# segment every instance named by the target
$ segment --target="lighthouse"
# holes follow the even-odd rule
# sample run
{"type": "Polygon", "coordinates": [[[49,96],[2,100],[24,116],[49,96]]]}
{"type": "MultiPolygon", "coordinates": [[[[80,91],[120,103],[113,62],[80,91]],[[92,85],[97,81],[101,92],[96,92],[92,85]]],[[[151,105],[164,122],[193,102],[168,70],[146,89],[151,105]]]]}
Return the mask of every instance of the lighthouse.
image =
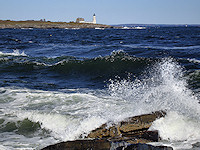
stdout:
{"type": "Polygon", "coordinates": [[[83,23],[96,24],[96,15],[94,13],[93,18],[94,19],[90,22],[87,22],[83,19],[85,18],[80,18],[80,17],[76,19],[76,22],[79,23],[83,23]]]}
{"type": "Polygon", "coordinates": [[[93,19],[92,23],[95,24],[96,24],[96,15],[94,13],[93,18],[93,19]]]}

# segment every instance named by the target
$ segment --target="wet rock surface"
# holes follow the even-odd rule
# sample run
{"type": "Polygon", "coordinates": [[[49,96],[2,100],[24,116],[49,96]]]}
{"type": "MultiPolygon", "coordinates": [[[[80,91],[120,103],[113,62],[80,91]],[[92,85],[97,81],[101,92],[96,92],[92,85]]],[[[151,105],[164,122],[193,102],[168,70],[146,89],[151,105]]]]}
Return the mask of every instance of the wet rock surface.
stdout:
{"type": "Polygon", "coordinates": [[[117,150],[173,150],[173,148],[164,146],[152,146],[152,145],[137,143],[139,144],[133,144],[126,146],[122,146],[115,149],[117,150]]]}
{"type": "Polygon", "coordinates": [[[47,147],[42,150],[85,150],[89,149],[98,150],[110,150],[111,144],[108,140],[101,140],[97,139],[95,140],[79,140],[73,141],[63,142],[53,145],[47,147]]]}
{"type": "Polygon", "coordinates": [[[200,148],[200,142],[199,142],[192,144],[194,150],[199,150],[200,148]]]}
{"type": "Polygon", "coordinates": [[[68,141],[49,146],[43,149],[44,150],[83,150],[87,149],[98,150],[120,150],[124,149],[129,150],[169,150],[173,149],[171,147],[159,146],[154,146],[146,144],[146,143],[159,141],[159,136],[157,131],[148,131],[148,130],[152,123],[154,121],[158,118],[165,117],[166,113],[162,111],[158,111],[151,114],[142,115],[128,118],[121,122],[117,124],[113,124],[112,126],[105,124],[104,124],[98,128],[90,132],[87,137],[83,140],[68,141]]]}
{"type": "Polygon", "coordinates": [[[53,145],[47,147],[42,150],[174,150],[170,147],[162,146],[154,146],[147,144],[142,143],[132,144],[124,142],[116,142],[118,143],[107,141],[109,140],[102,140],[97,139],[93,140],[79,140],[73,141],[63,142],[53,145]]]}
{"type": "Polygon", "coordinates": [[[138,116],[127,118],[126,120],[114,125],[110,127],[109,127],[105,124],[95,130],[91,131],[87,138],[91,138],[96,139],[94,138],[104,139],[104,138],[114,142],[119,141],[123,141],[134,144],[139,143],[157,142],[159,139],[158,132],[156,131],[148,131],[148,130],[152,123],[154,121],[158,118],[165,116],[165,112],[159,111],[160,112],[155,112],[151,114],[149,114],[138,116]]]}

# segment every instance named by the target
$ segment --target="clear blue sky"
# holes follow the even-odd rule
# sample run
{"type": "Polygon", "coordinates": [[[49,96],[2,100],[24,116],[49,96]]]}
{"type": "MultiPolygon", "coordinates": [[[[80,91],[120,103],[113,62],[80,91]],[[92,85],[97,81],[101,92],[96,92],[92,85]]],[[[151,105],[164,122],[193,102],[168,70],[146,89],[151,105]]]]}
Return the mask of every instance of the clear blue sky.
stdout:
{"type": "Polygon", "coordinates": [[[29,19],[38,20],[44,18],[51,21],[65,21],[63,22],[75,21],[77,17],[83,17],[87,21],[92,21],[92,16],[95,12],[97,19],[97,23],[108,24],[122,24],[126,23],[147,24],[200,24],[200,0],[0,0],[0,20],[8,20],[6,19],[14,20],[31,20],[29,19]]]}

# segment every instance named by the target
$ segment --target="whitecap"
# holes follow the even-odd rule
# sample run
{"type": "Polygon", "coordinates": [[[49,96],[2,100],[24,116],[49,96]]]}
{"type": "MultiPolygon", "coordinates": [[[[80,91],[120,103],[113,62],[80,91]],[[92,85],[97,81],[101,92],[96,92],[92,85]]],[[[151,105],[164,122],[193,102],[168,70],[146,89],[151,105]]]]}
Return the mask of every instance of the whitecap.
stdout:
{"type": "Polygon", "coordinates": [[[0,55],[5,56],[27,56],[23,50],[20,54],[20,51],[16,49],[15,51],[14,49],[12,53],[6,53],[0,52],[0,55]]]}

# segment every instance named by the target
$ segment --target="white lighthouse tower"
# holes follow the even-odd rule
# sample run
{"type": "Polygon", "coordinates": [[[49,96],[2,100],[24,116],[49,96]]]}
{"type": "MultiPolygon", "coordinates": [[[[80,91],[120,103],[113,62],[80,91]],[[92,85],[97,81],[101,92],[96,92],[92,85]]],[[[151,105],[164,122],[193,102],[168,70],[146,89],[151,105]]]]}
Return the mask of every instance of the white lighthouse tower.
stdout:
{"type": "Polygon", "coordinates": [[[93,19],[92,23],[95,24],[96,24],[96,15],[94,13],[93,18],[93,19]]]}

